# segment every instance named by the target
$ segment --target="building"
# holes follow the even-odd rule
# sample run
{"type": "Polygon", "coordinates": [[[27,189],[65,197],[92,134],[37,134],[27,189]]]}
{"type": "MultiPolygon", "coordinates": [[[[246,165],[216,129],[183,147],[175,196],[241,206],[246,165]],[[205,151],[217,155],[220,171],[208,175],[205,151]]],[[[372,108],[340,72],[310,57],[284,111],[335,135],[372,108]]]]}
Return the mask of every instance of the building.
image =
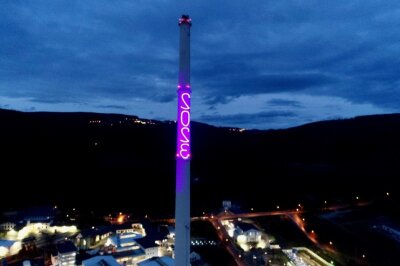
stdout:
{"type": "Polygon", "coordinates": [[[89,259],[87,259],[82,261],[82,266],[120,266],[120,265],[113,256],[96,256],[89,259]]]}
{"type": "Polygon", "coordinates": [[[231,201],[227,200],[225,200],[222,202],[223,208],[223,209],[227,211],[227,210],[231,210],[229,209],[233,206],[232,205],[231,201]]]}
{"type": "Polygon", "coordinates": [[[51,255],[51,259],[52,265],[69,266],[75,266],[76,264],[76,257],[77,249],[75,245],[74,245],[72,241],[62,241],[64,242],[59,242],[56,246],[56,251],[51,255]]]}
{"type": "Polygon", "coordinates": [[[145,251],[146,258],[148,258],[157,257],[161,255],[161,248],[160,246],[161,240],[157,245],[156,240],[154,237],[146,236],[147,237],[140,238],[135,240],[138,245],[145,251]]]}
{"type": "Polygon", "coordinates": [[[39,222],[31,223],[29,220],[26,225],[19,223],[12,229],[8,231],[6,235],[7,239],[14,240],[22,240],[32,235],[37,235],[43,232],[46,232],[52,234],[59,233],[63,233],[71,235],[75,234],[77,231],[77,226],[52,226],[48,223],[44,222],[39,222]]]}
{"type": "Polygon", "coordinates": [[[125,234],[121,234],[110,236],[107,240],[105,244],[105,246],[109,247],[113,247],[115,251],[125,250],[132,247],[137,246],[136,240],[142,238],[143,236],[139,234],[131,233],[127,233],[125,234]]]}
{"type": "Polygon", "coordinates": [[[127,223],[123,224],[115,224],[108,226],[104,226],[94,227],[80,231],[79,233],[75,235],[74,240],[76,246],[80,249],[84,250],[89,249],[103,241],[105,242],[108,237],[113,236],[127,234],[139,234],[144,235],[144,229],[140,223],[127,223]]]}
{"type": "Polygon", "coordinates": [[[0,223],[0,231],[9,231],[15,228],[16,224],[16,223],[8,221],[6,222],[0,223]]]}
{"type": "Polygon", "coordinates": [[[1,258],[16,254],[21,250],[21,242],[17,241],[5,240],[0,240],[0,258],[1,258]]]}
{"type": "Polygon", "coordinates": [[[143,249],[139,247],[135,247],[135,248],[119,251],[112,253],[112,255],[120,265],[133,266],[137,265],[137,263],[146,259],[146,255],[144,250],[143,249]]]}
{"type": "Polygon", "coordinates": [[[191,265],[199,265],[202,261],[201,257],[198,253],[194,252],[191,252],[190,255],[190,261],[191,265]]]}
{"type": "Polygon", "coordinates": [[[55,208],[54,208],[50,206],[36,206],[38,207],[33,207],[22,211],[18,213],[18,215],[19,219],[25,221],[27,224],[28,222],[35,223],[45,223],[52,224],[53,220],[55,216],[55,208]]]}
{"type": "Polygon", "coordinates": [[[115,228],[115,233],[118,234],[125,234],[134,233],[138,234],[145,235],[145,231],[142,224],[140,223],[135,223],[131,224],[128,224],[116,225],[112,227],[115,228]]]}
{"type": "Polygon", "coordinates": [[[109,237],[108,238],[105,244],[106,248],[105,249],[106,252],[114,257],[119,264],[124,265],[136,265],[136,263],[143,260],[147,258],[145,250],[136,242],[138,238],[142,238],[144,236],[135,232],[131,232],[130,230],[119,230],[120,234],[115,234],[109,237]]]}
{"type": "Polygon", "coordinates": [[[258,229],[253,225],[253,224],[240,222],[236,224],[236,228],[235,229],[234,234],[238,242],[247,242],[245,243],[257,242],[261,241],[262,232],[258,229]]]}
{"type": "Polygon", "coordinates": [[[83,230],[77,234],[74,238],[75,245],[80,249],[84,250],[89,249],[93,246],[97,244],[104,239],[105,239],[110,236],[112,232],[111,232],[109,228],[105,227],[96,228],[92,228],[83,230]]]}
{"type": "Polygon", "coordinates": [[[168,234],[168,230],[161,230],[160,226],[156,227],[151,223],[147,221],[143,221],[143,226],[145,229],[145,235],[143,238],[139,238],[135,240],[137,244],[141,246],[144,250],[146,254],[146,258],[158,257],[159,256],[165,255],[167,254],[163,254],[162,249],[163,245],[166,249],[166,246],[162,244],[167,240],[168,234]]]}
{"type": "Polygon", "coordinates": [[[174,266],[174,260],[170,257],[164,256],[162,257],[154,257],[138,263],[138,266],[174,266]]]}

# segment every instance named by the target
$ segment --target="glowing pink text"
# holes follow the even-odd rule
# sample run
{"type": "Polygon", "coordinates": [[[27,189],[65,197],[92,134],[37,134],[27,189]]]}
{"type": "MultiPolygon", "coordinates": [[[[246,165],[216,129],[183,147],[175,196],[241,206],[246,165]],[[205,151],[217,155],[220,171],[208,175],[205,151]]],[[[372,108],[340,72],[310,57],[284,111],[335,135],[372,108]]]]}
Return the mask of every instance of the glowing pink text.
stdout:
{"type": "Polygon", "coordinates": [[[190,120],[191,122],[190,113],[190,91],[179,91],[178,106],[178,118],[177,125],[178,129],[177,148],[177,157],[179,157],[186,160],[190,158],[190,120]]]}

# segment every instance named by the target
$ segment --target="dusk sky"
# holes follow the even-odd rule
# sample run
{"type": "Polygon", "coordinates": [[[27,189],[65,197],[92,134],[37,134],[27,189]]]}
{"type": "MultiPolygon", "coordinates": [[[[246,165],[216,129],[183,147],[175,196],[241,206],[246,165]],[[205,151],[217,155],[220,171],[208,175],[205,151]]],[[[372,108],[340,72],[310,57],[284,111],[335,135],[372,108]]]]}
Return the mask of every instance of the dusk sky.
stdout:
{"type": "Polygon", "coordinates": [[[314,121],[400,111],[400,2],[396,0],[375,1],[323,0],[292,1],[196,0],[187,1],[159,0],[137,0],[31,1],[5,0],[0,2],[0,108],[14,109],[24,111],[82,111],[129,114],[151,119],[176,120],[176,89],[178,72],[178,18],[183,14],[189,14],[193,20],[191,39],[192,59],[192,119],[214,125],[264,129],[290,127],[314,121]]]}

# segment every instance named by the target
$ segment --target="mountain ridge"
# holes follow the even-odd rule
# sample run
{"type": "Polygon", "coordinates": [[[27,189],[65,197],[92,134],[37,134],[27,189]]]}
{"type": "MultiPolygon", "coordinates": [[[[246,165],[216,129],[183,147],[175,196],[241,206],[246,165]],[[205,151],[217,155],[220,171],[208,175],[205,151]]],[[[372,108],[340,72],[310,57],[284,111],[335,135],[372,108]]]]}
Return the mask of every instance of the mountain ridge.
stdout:
{"type": "MultiPolygon", "coordinates": [[[[230,199],[246,204],[260,204],[266,205],[293,198],[342,198],[354,193],[369,194],[391,188],[400,166],[398,151],[400,147],[400,113],[357,117],[348,119],[315,122],[287,129],[253,130],[242,130],[238,128],[218,127],[196,122],[192,122],[192,197],[195,208],[219,205],[221,200],[230,199]],[[265,203],[259,202],[260,197],[265,199],[265,203]]],[[[129,207],[134,204],[130,198],[134,196],[146,198],[153,194],[155,201],[164,201],[166,210],[172,211],[174,194],[176,126],[174,122],[143,119],[136,116],[113,114],[87,113],[20,112],[0,109],[0,144],[5,155],[2,163],[3,173],[8,173],[2,182],[5,187],[13,187],[16,180],[23,180],[24,187],[17,187],[21,194],[15,204],[21,204],[29,199],[34,203],[64,201],[67,205],[82,201],[80,197],[88,197],[103,205],[114,205],[101,197],[119,198],[117,205],[129,207]],[[135,186],[124,185],[134,182],[135,186]],[[79,191],[78,195],[74,195],[74,190],[79,191]],[[37,180],[31,176],[42,177],[37,180]]],[[[144,203],[139,209],[157,209],[151,201],[144,203]]]]}

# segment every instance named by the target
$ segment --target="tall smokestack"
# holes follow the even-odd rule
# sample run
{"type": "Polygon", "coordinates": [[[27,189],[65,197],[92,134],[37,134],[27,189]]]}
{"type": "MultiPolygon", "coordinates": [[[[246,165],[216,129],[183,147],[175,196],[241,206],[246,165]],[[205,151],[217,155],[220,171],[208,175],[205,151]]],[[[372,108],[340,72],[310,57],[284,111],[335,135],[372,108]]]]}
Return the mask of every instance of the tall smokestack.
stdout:
{"type": "Polygon", "coordinates": [[[189,258],[190,252],[190,171],[191,147],[190,128],[190,100],[191,96],[190,73],[190,36],[191,20],[188,15],[183,15],[179,20],[180,33],[179,64],[179,71],[177,91],[178,95],[177,135],[176,171],[176,194],[175,217],[175,266],[190,266],[189,258]]]}

